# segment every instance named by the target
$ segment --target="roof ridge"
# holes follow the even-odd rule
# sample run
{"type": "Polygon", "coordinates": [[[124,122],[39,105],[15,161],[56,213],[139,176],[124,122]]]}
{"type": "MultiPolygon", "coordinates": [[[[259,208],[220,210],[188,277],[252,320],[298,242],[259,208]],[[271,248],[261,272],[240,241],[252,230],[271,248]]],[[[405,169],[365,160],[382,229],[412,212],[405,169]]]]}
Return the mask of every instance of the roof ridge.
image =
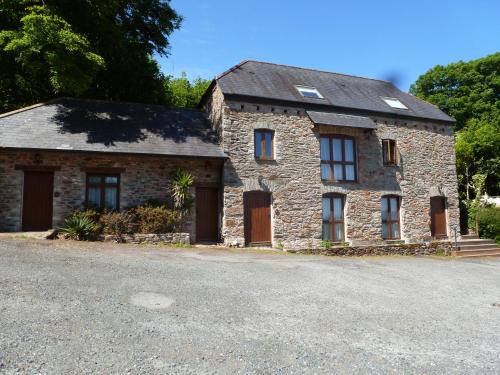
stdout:
{"type": "Polygon", "coordinates": [[[56,97],[58,98],[51,99],[44,102],[37,103],[30,106],[20,108],[4,113],[0,114],[0,119],[41,107],[43,106],[61,102],[65,100],[81,101],[102,103],[121,104],[129,105],[146,106],[159,108],[167,110],[178,110],[194,112],[199,113],[203,113],[203,111],[197,108],[177,107],[173,107],[161,104],[157,104],[134,102],[117,101],[100,99],[88,98],[66,97],[56,97]]]}
{"type": "Polygon", "coordinates": [[[253,60],[244,60],[239,64],[235,66],[230,70],[224,73],[224,75],[235,69],[243,64],[248,62],[252,62],[271,65],[291,68],[303,70],[312,71],[323,73],[339,75],[370,80],[371,80],[393,84],[389,81],[381,79],[374,78],[355,75],[351,74],[341,73],[324,70],[313,68],[308,68],[296,66],[285,64],[281,64],[263,61],[253,60]]]}
{"type": "Polygon", "coordinates": [[[222,78],[240,67],[249,62],[253,60],[244,60],[239,63],[233,66],[215,77],[215,80],[220,80],[218,79],[222,78]]]}
{"type": "Polygon", "coordinates": [[[59,101],[64,98],[61,97],[48,100],[44,102],[37,103],[29,106],[16,109],[8,112],[2,113],[0,115],[0,119],[3,118],[27,111],[47,105],[59,101]]]}
{"type": "Polygon", "coordinates": [[[173,107],[162,104],[146,103],[127,101],[120,101],[100,99],[90,98],[65,97],[62,97],[57,100],[68,100],[83,101],[92,102],[105,103],[118,104],[135,105],[140,106],[159,107],[170,110],[179,110],[197,112],[203,112],[196,108],[178,107],[173,107]]]}

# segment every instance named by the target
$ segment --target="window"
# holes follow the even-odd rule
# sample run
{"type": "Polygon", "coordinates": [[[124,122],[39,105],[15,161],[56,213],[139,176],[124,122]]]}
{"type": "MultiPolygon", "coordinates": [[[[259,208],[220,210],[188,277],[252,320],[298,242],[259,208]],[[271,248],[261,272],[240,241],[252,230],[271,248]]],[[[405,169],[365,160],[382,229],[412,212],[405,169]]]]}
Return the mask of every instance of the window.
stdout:
{"type": "Polygon", "coordinates": [[[321,179],[327,181],[357,181],[355,139],[351,137],[333,135],[329,136],[320,136],[321,171],[321,179]]]}
{"type": "Polygon", "coordinates": [[[400,233],[399,206],[400,200],[398,196],[383,196],[381,203],[382,225],[382,238],[390,240],[400,239],[400,233]]]}
{"type": "Polygon", "coordinates": [[[399,99],[395,98],[386,97],[382,97],[382,100],[391,107],[393,108],[400,109],[408,109],[399,99]]]}
{"type": "Polygon", "coordinates": [[[295,86],[296,88],[302,96],[308,98],[323,99],[323,97],[316,88],[312,87],[302,86],[295,86]]]}
{"type": "Polygon", "coordinates": [[[322,240],[330,240],[336,242],[344,240],[344,197],[341,195],[334,194],[336,195],[328,195],[323,197],[322,204],[322,218],[323,222],[322,229],[322,240]]]}
{"type": "Polygon", "coordinates": [[[100,209],[104,209],[119,210],[119,175],[97,174],[87,174],[86,199],[87,204],[100,209]]]}
{"type": "Polygon", "coordinates": [[[257,129],[254,133],[254,138],[255,158],[262,160],[274,160],[274,131],[265,129],[257,129]]]}
{"type": "Polygon", "coordinates": [[[391,140],[385,139],[386,140],[382,140],[383,150],[383,161],[384,165],[390,166],[394,166],[398,165],[398,152],[396,142],[395,140],[391,140]]]}

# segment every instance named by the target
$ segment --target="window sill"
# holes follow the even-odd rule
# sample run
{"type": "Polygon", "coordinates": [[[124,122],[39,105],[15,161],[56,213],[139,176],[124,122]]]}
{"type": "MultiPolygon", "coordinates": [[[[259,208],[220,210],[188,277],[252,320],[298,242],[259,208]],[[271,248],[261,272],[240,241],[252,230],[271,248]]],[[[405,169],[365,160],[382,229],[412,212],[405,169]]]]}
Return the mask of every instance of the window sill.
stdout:
{"type": "Polygon", "coordinates": [[[256,162],[261,162],[265,163],[274,162],[277,160],[273,158],[254,158],[256,162]]]}
{"type": "Polygon", "coordinates": [[[358,180],[321,180],[322,182],[323,183],[328,185],[339,184],[357,184],[358,182],[358,180]]]}

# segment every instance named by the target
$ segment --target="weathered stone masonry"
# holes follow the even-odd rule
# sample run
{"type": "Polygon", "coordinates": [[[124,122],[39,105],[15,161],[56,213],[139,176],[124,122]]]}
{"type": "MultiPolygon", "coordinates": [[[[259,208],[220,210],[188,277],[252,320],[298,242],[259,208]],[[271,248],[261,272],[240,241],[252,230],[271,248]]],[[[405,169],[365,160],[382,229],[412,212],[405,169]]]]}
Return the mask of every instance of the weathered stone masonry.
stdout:
{"type": "Polygon", "coordinates": [[[459,222],[457,186],[454,151],[454,140],[451,127],[437,123],[372,117],[377,123],[377,129],[372,131],[356,128],[325,126],[318,127],[313,124],[303,109],[281,107],[251,103],[213,101],[220,108],[212,113],[223,113],[220,130],[221,144],[229,156],[224,169],[224,206],[222,234],[227,245],[244,244],[243,195],[245,191],[260,190],[272,192],[272,233],[273,245],[283,244],[287,249],[318,247],[321,241],[322,215],[321,199],[323,194],[333,192],[345,194],[345,217],[346,239],[353,244],[381,243],[381,196],[389,194],[401,196],[401,238],[407,242],[417,242],[430,239],[430,197],[437,194],[447,196],[447,213],[448,233],[451,234],[450,226],[459,222]],[[358,164],[358,181],[354,183],[326,183],[321,180],[319,138],[322,133],[344,134],[356,137],[358,164]],[[259,128],[275,130],[275,161],[259,161],[254,158],[253,130],[259,128]],[[383,166],[381,139],[396,139],[400,155],[400,165],[396,167],[383,166]]]}
{"type": "MultiPolygon", "coordinates": [[[[85,200],[86,170],[90,168],[113,168],[124,169],[120,174],[120,207],[125,208],[140,204],[152,199],[165,199],[169,193],[169,181],[171,173],[177,165],[189,171],[195,176],[195,185],[202,186],[218,186],[220,179],[220,162],[204,159],[162,156],[124,155],[106,155],[93,153],[49,152],[15,151],[0,151],[0,231],[21,231],[22,219],[22,205],[24,172],[15,168],[19,165],[35,165],[43,167],[61,167],[54,174],[53,223],[53,227],[58,227],[64,222],[65,218],[75,210],[82,208],[85,200]]],[[[193,240],[195,237],[195,217],[196,207],[194,207],[192,217],[185,225],[193,240]]]]}

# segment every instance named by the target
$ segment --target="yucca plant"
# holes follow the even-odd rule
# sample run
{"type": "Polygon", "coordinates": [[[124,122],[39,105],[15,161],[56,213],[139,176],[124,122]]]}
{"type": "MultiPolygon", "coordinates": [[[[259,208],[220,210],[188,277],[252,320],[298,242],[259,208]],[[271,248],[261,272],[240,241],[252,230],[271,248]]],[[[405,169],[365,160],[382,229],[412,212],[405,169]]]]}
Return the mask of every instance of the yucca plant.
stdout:
{"type": "Polygon", "coordinates": [[[176,168],[172,176],[171,186],[171,190],[174,206],[174,208],[181,210],[189,211],[192,205],[193,198],[190,192],[190,188],[192,187],[194,179],[192,175],[188,172],[180,168],[176,168]]]}
{"type": "Polygon", "coordinates": [[[88,240],[96,236],[99,229],[99,226],[93,221],[87,217],[76,215],[72,215],[65,220],[64,226],[60,229],[60,233],[61,233],[68,238],[81,241],[82,240],[88,240]]]}

